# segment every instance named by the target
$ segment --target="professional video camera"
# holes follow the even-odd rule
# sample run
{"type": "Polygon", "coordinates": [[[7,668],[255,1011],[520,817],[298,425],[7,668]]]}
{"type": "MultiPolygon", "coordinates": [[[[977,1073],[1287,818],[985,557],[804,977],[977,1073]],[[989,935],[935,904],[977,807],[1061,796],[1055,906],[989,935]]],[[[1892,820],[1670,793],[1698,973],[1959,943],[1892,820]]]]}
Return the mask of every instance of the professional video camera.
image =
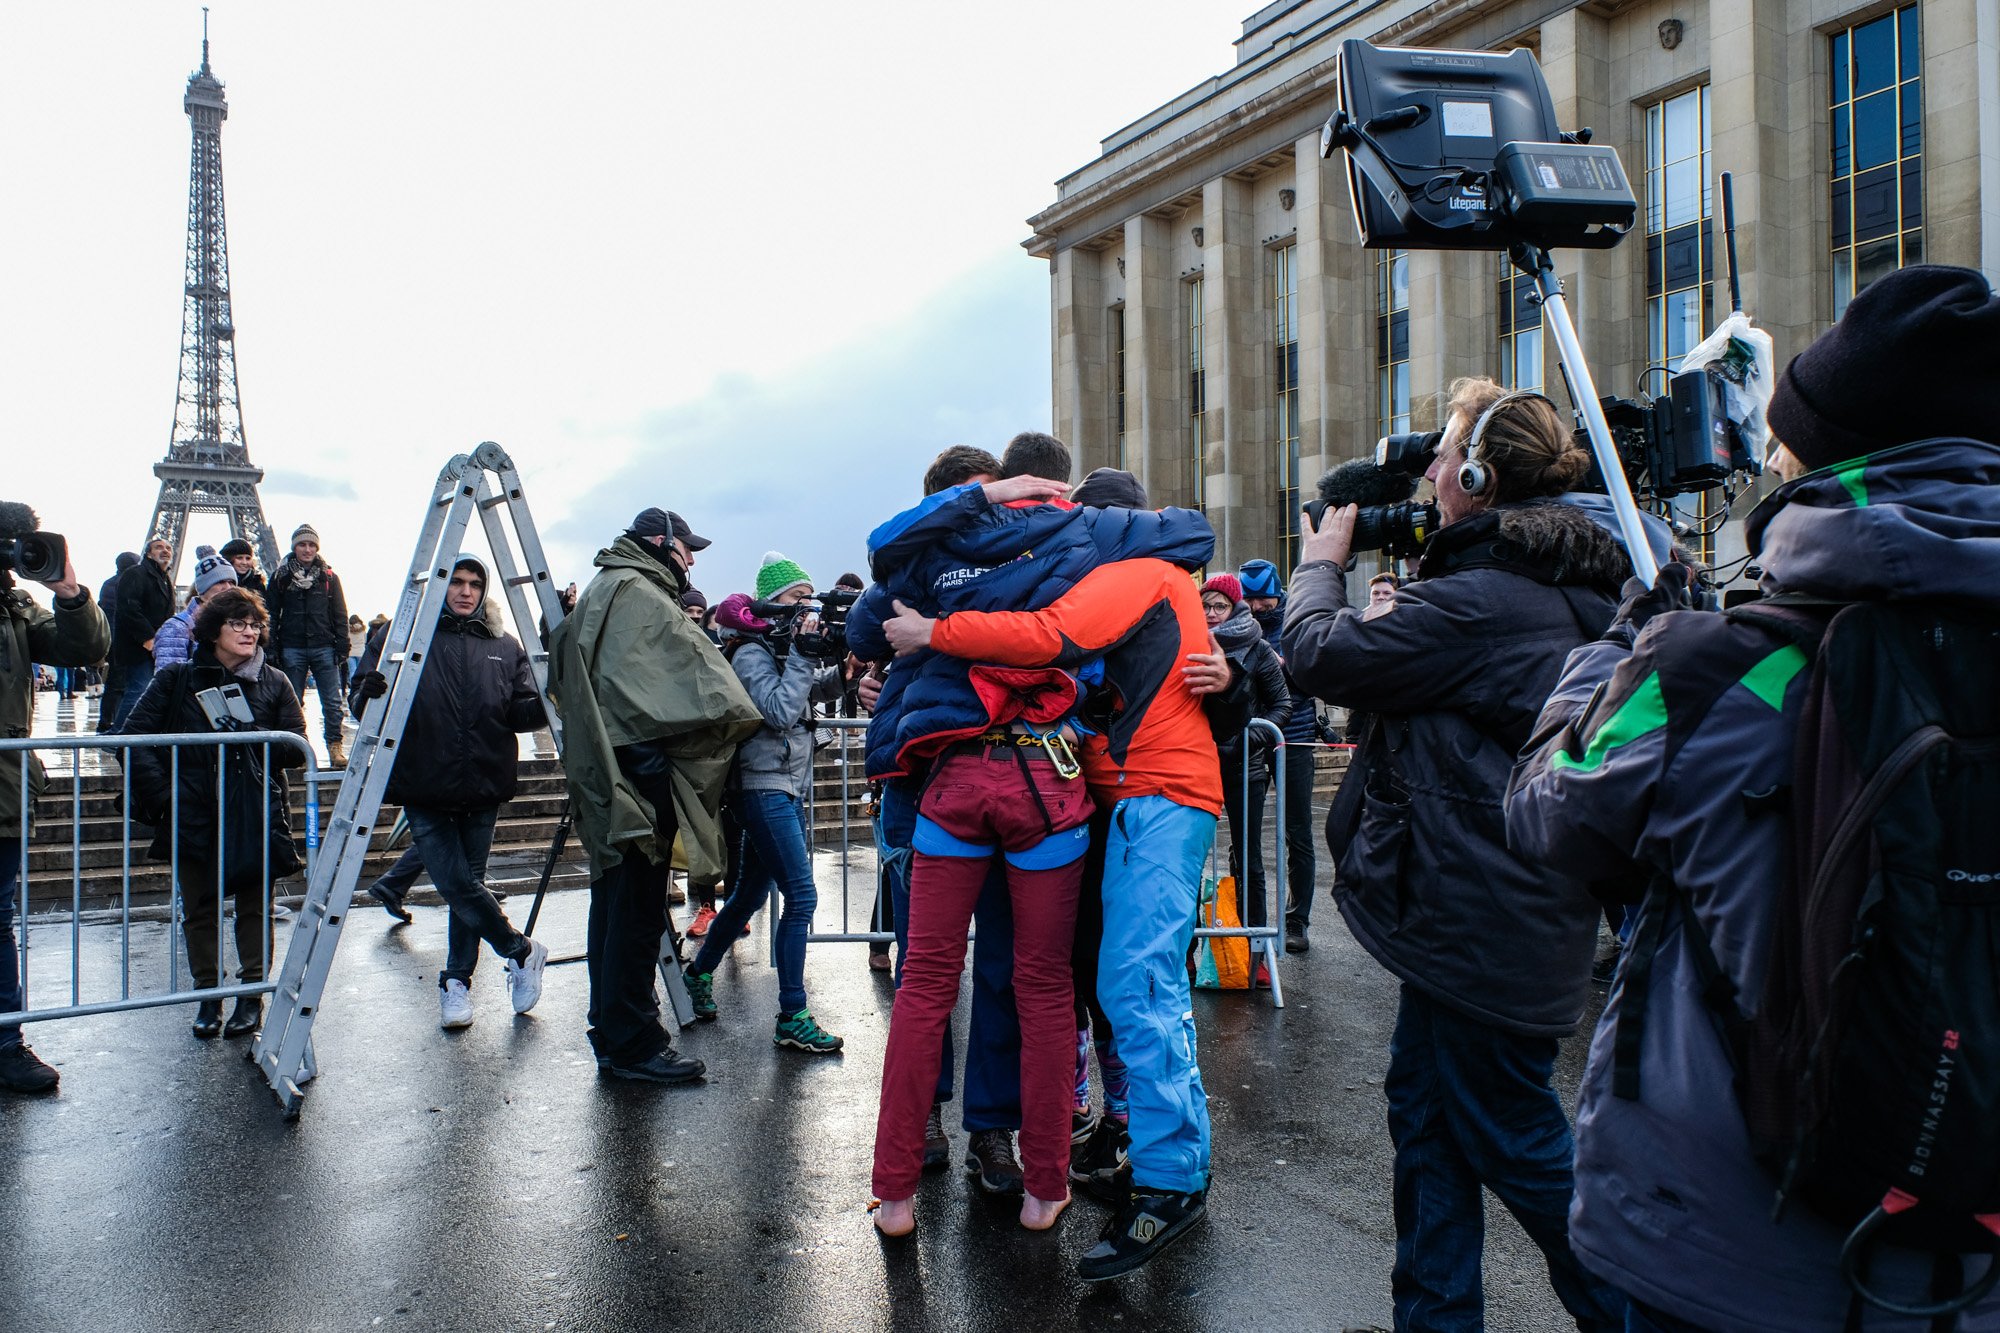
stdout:
{"type": "Polygon", "coordinates": [[[846,623],[849,610],[860,594],[853,589],[837,588],[790,603],[771,601],[753,601],[749,606],[750,613],[770,623],[775,636],[790,639],[794,647],[805,656],[821,661],[837,661],[847,653],[846,623]],[[798,629],[800,617],[809,613],[817,621],[816,627],[802,632],[798,629]]]}
{"type": "MultiPolygon", "coordinates": [[[[1735,344],[1707,367],[1670,376],[1667,394],[1654,401],[1599,399],[1548,254],[1552,247],[1607,248],[1620,242],[1637,220],[1637,202],[1614,149],[1592,145],[1588,128],[1565,133],[1558,125],[1551,96],[1532,53],[1379,48],[1358,39],[1341,44],[1337,108],[1322,130],[1322,157],[1345,149],[1351,199],[1364,246],[1426,250],[1505,250],[1516,268],[1532,277],[1605,492],[1609,495],[1636,572],[1648,584],[1657,572],[1633,496],[1636,490],[1654,503],[1757,471],[1749,450],[1720,406],[1729,375],[1754,373],[1757,362],[1732,361],[1735,344]]],[[[1436,432],[1385,437],[1374,462],[1347,465],[1322,479],[1322,499],[1382,492],[1392,484],[1413,486],[1439,444],[1436,432]]],[[[1394,553],[1435,523],[1435,515],[1402,503],[1408,496],[1373,501],[1369,536],[1394,553]]],[[[1728,227],[1732,297],[1736,294],[1733,236],[1728,227]]],[[[1724,177],[1725,222],[1732,220],[1728,179],[1724,177]]]]}
{"type": "Polygon", "coordinates": [[[0,569],[10,570],[26,581],[48,583],[61,580],[67,566],[66,538],[56,533],[36,530],[37,518],[32,508],[17,502],[0,502],[0,569]]]}
{"type": "Polygon", "coordinates": [[[1319,497],[1304,506],[1315,528],[1322,526],[1327,508],[1339,509],[1351,504],[1359,507],[1351,548],[1354,552],[1380,550],[1397,559],[1412,558],[1419,554],[1431,535],[1442,525],[1436,503],[1411,500],[1417,485],[1437,447],[1438,431],[1388,437],[1378,444],[1377,460],[1357,459],[1329,470],[1318,480],[1319,497]],[[1381,462],[1393,442],[1416,442],[1422,449],[1421,457],[1397,455],[1392,463],[1381,462]]]}

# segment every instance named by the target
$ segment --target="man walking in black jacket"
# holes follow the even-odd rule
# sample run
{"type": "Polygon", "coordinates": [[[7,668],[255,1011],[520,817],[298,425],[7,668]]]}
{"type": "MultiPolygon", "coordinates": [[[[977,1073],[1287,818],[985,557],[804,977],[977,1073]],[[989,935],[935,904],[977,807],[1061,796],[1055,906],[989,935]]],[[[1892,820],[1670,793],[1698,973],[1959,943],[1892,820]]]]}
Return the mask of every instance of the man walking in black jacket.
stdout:
{"type": "Polygon", "coordinates": [[[329,767],[345,767],[342,722],[342,672],[349,645],[348,611],[339,577],[319,555],[319,535],[310,524],[301,524],[292,535],[292,552],[272,574],[266,602],[271,621],[271,647],[302,701],[309,673],[320,699],[329,767]]]}
{"type": "MultiPolygon", "coordinates": [[[[513,1012],[526,1014],[539,998],[547,948],[516,931],[483,880],[499,807],[516,794],[518,754],[515,733],[533,731],[547,722],[522,645],[503,631],[499,608],[486,597],[487,571],[477,558],[463,553],[454,565],[445,604],[423,665],[386,793],[388,801],[403,805],[425,866],[450,911],[446,963],[439,975],[442,1027],[461,1030],[473,1021],[469,989],[482,938],[504,959],[513,1012]]],[[[382,640],[377,639],[363,659],[353,687],[356,713],[387,691],[387,680],[377,669],[382,640]]],[[[399,897],[390,910],[406,920],[399,897]]]]}
{"type": "Polygon", "coordinates": [[[148,543],[144,558],[118,576],[113,636],[109,660],[111,688],[120,694],[109,731],[120,731],[154,674],[152,648],[155,631],[175,612],[175,595],[169,571],[173,557],[172,546],[157,537],[148,543]]]}

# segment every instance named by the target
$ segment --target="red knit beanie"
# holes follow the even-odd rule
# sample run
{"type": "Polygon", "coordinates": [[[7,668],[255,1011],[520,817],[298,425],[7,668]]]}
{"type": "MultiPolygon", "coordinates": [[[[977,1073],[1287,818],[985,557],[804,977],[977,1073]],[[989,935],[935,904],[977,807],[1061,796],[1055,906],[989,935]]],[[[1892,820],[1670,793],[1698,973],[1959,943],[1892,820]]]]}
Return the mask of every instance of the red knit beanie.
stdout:
{"type": "Polygon", "coordinates": [[[1232,604],[1243,601],[1243,590],[1239,579],[1232,575],[1225,573],[1215,575],[1208,579],[1201,588],[1201,593],[1219,592],[1228,597],[1232,604]]]}

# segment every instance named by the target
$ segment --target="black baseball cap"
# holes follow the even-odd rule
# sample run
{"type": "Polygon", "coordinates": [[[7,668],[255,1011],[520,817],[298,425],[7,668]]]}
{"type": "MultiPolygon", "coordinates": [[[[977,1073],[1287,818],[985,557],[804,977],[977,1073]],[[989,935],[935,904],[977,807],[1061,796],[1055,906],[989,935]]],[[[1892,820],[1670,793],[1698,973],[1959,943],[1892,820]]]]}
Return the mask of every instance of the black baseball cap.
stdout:
{"type": "Polygon", "coordinates": [[[710,540],[695,534],[684,519],[676,513],[653,507],[641,511],[632,522],[628,530],[632,535],[641,537],[670,536],[679,540],[691,551],[700,551],[711,545],[710,540]]]}

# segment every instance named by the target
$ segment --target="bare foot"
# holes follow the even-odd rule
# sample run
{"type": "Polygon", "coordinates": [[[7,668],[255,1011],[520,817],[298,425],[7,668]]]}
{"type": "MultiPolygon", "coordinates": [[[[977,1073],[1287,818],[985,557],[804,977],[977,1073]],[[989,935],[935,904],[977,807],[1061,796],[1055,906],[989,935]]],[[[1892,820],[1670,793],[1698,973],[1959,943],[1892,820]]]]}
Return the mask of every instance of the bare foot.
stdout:
{"type": "Polygon", "coordinates": [[[1020,1216],[1021,1226],[1033,1231],[1045,1231],[1053,1227],[1070,1202],[1070,1196],[1067,1192],[1060,1200],[1051,1201],[1041,1199],[1031,1194],[1025,1194],[1020,1216]]]}
{"type": "Polygon", "coordinates": [[[915,1225],[913,1199],[879,1201],[874,1214],[874,1225],[885,1237],[903,1237],[912,1233],[915,1225]]]}

